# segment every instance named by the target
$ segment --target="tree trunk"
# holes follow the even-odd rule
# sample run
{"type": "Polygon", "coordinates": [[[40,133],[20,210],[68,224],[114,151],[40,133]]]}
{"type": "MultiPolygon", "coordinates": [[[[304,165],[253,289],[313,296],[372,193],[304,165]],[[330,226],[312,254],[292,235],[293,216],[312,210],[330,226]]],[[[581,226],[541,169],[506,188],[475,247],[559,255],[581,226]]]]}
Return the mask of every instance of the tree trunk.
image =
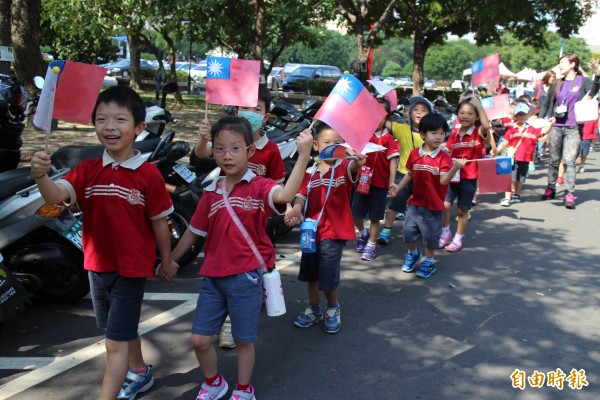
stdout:
{"type": "MultiPolygon", "coordinates": [[[[12,47],[11,32],[11,8],[12,0],[0,0],[0,46],[12,47]]],[[[12,63],[5,61],[0,61],[0,74],[4,74],[8,75],[11,73],[10,68],[12,63]]]]}
{"type": "Polygon", "coordinates": [[[34,76],[39,75],[44,76],[47,68],[46,64],[43,60],[40,50],[40,42],[39,38],[40,30],[41,6],[41,0],[13,0],[12,4],[11,21],[11,32],[13,49],[15,58],[14,67],[17,75],[29,92],[33,93],[34,88],[33,81],[34,76]]]}
{"type": "MultiPolygon", "coordinates": [[[[255,60],[259,60],[261,67],[261,74],[265,74],[265,68],[263,64],[264,41],[266,30],[266,19],[265,15],[266,13],[264,0],[251,0],[249,4],[253,5],[256,11],[255,38],[255,43],[254,56],[255,60]]],[[[266,74],[265,76],[265,83],[266,81],[266,74]]]]}
{"type": "Polygon", "coordinates": [[[358,57],[358,65],[353,65],[352,68],[356,74],[358,78],[366,87],[368,83],[367,80],[368,78],[366,69],[370,47],[364,39],[362,33],[357,33],[356,36],[357,41],[358,57]]]}
{"type": "Polygon", "coordinates": [[[421,96],[422,92],[424,77],[424,63],[425,57],[428,47],[424,43],[424,38],[416,34],[414,38],[414,42],[413,71],[412,75],[413,87],[413,96],[421,96]]]}
{"type": "MultiPolygon", "coordinates": [[[[170,70],[166,72],[168,72],[170,80],[177,80],[177,77],[175,69],[175,62],[176,58],[175,54],[176,50],[172,38],[168,34],[168,32],[164,31],[160,31],[161,34],[168,46],[169,52],[169,62],[170,70]]],[[[178,88],[174,94],[176,103],[180,104],[184,103],[182,96],[178,88]]]]}
{"type": "Polygon", "coordinates": [[[140,63],[140,42],[139,31],[134,32],[128,32],[128,42],[130,50],[130,79],[131,77],[130,86],[135,90],[142,90],[142,85],[140,63]]]}

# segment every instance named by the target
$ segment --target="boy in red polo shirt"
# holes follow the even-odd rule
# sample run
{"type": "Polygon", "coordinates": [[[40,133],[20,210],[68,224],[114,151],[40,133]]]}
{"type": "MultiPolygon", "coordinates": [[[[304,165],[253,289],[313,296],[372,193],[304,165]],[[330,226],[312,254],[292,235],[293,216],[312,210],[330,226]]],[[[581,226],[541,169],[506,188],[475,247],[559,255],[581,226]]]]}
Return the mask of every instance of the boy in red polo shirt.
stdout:
{"type": "Polygon", "coordinates": [[[153,385],[152,366],[145,364],[142,354],[140,337],[137,332],[146,278],[154,276],[156,242],[163,264],[157,271],[159,278],[167,280],[174,277],[178,267],[171,259],[169,230],[166,217],[174,210],[160,172],[155,166],[143,160],[139,152],[132,147],[135,137],[144,130],[145,109],[142,101],[135,91],[127,87],[112,87],[99,94],[92,116],[98,139],[106,148],[102,158],[84,160],[72,171],[56,183],[46,175],[51,166],[50,156],[44,152],[38,152],[32,157],[31,168],[39,189],[46,202],[52,204],[80,202],[83,206],[83,238],[84,266],[89,272],[90,289],[98,326],[106,331],[107,364],[99,398],[103,400],[132,399],[153,385]]]}
{"type": "Polygon", "coordinates": [[[376,257],[376,239],[378,235],[380,226],[380,220],[384,219],[386,208],[388,187],[395,182],[395,177],[400,152],[398,144],[386,126],[391,111],[389,99],[378,95],[377,100],[387,112],[387,117],[382,120],[376,132],[374,132],[369,141],[385,147],[385,151],[380,151],[368,153],[366,162],[362,169],[361,173],[368,171],[372,174],[371,181],[367,194],[355,191],[352,203],[352,213],[355,225],[358,230],[358,234],[355,248],[356,252],[362,253],[361,260],[370,261],[376,257]],[[364,218],[369,214],[370,226],[368,231],[364,226],[364,218]]]}
{"type": "Polygon", "coordinates": [[[274,247],[268,239],[265,229],[271,210],[278,212],[285,211],[285,205],[293,200],[302,181],[305,169],[309,160],[312,137],[308,130],[303,131],[296,140],[299,157],[284,187],[273,180],[258,176],[248,169],[248,162],[255,151],[250,123],[244,118],[225,116],[211,128],[212,150],[216,161],[225,173],[206,188],[188,228],[173,252],[173,259],[177,261],[193,244],[199,236],[206,236],[204,262],[199,273],[204,276],[193,325],[191,341],[205,379],[198,395],[198,399],[219,399],[226,395],[229,386],[218,370],[216,353],[212,343],[212,336],[218,334],[227,314],[231,319],[233,337],[237,345],[238,361],[238,381],[231,400],[255,400],[254,389],[250,382],[255,359],[254,344],[257,335],[258,321],[263,299],[262,274],[267,267],[274,268],[275,258],[274,247]]]}
{"type": "MultiPolygon", "coordinates": [[[[302,254],[298,280],[308,283],[309,306],[294,320],[294,325],[301,328],[307,328],[321,321],[324,317],[320,305],[320,291],[324,292],[327,304],[325,315],[324,332],[332,334],[338,333],[341,326],[341,315],[338,300],[338,290],[340,278],[340,262],[346,241],[356,238],[350,204],[351,196],[357,173],[367,158],[363,155],[358,155],[356,160],[324,160],[306,170],[302,184],[291,209],[286,212],[286,222],[292,226],[302,222],[304,206],[306,206],[305,218],[310,218],[318,222],[316,234],[316,252],[302,254]]],[[[343,138],[324,122],[317,127],[313,148],[319,153],[328,146],[343,143],[343,138]]]]}
{"type": "Polygon", "coordinates": [[[456,172],[465,166],[466,159],[458,159],[453,162],[451,157],[440,149],[448,129],[448,124],[442,115],[437,113],[431,113],[426,115],[421,119],[419,128],[420,134],[424,142],[422,146],[412,150],[406,164],[407,173],[399,185],[390,185],[390,193],[393,197],[412,181],[414,190],[408,201],[407,212],[404,224],[404,238],[408,251],[402,268],[402,272],[412,272],[422,255],[417,249],[416,241],[420,235],[426,243],[425,258],[416,274],[420,278],[429,278],[436,270],[434,256],[441,233],[445,197],[448,190],[448,184],[456,172]]]}

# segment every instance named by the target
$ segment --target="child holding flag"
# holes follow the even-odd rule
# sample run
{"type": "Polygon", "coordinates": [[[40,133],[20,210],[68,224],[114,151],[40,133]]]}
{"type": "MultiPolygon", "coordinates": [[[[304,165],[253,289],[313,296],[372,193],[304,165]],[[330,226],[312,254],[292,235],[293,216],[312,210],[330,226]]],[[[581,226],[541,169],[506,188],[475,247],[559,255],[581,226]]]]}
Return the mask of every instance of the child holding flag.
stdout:
{"type": "Polygon", "coordinates": [[[254,391],[251,380],[255,357],[254,343],[257,336],[258,322],[263,299],[262,274],[267,267],[273,267],[275,262],[275,249],[268,239],[265,230],[270,213],[269,209],[280,212],[285,210],[285,205],[293,200],[303,179],[304,171],[309,160],[312,137],[309,131],[302,131],[296,140],[299,157],[284,188],[278,182],[255,174],[248,168],[249,160],[255,151],[251,125],[245,118],[226,116],[219,120],[211,129],[212,152],[218,165],[225,173],[206,188],[188,228],[173,252],[173,259],[177,261],[193,244],[199,236],[206,236],[204,263],[200,271],[204,278],[200,291],[192,331],[191,342],[205,378],[197,399],[219,399],[225,396],[229,386],[218,370],[216,350],[212,344],[212,336],[218,334],[227,315],[231,316],[232,332],[237,345],[238,363],[238,381],[230,400],[255,400],[254,391]]]}
{"type": "Polygon", "coordinates": [[[368,153],[366,161],[359,175],[365,176],[371,173],[370,185],[361,191],[360,181],[354,194],[352,205],[352,213],[355,225],[358,230],[357,242],[355,248],[356,252],[362,253],[361,260],[370,261],[376,257],[376,240],[380,226],[380,220],[384,218],[389,185],[394,184],[398,164],[399,152],[398,145],[386,127],[390,113],[390,103],[388,99],[380,96],[376,99],[386,112],[386,116],[380,123],[377,129],[370,138],[370,142],[385,147],[384,151],[368,153]],[[365,227],[363,219],[369,214],[370,226],[368,231],[365,227]]]}
{"type": "Polygon", "coordinates": [[[84,268],[89,271],[90,290],[98,326],[106,331],[106,368],[99,398],[103,400],[131,399],[153,386],[152,367],[144,362],[138,328],[146,279],[154,275],[156,243],[163,263],[156,271],[158,277],[167,281],[176,275],[178,265],[171,260],[170,237],[166,216],[174,210],[162,176],[155,166],[144,161],[138,151],[131,148],[135,138],[145,127],[145,106],[137,93],[128,87],[109,87],[99,95],[91,117],[99,140],[106,148],[102,158],[84,160],[63,178],[56,183],[46,175],[51,166],[50,154],[36,152],[31,161],[32,172],[41,193],[47,203],[53,204],[81,202],[84,207],[83,233],[84,268]]]}
{"type": "MultiPolygon", "coordinates": [[[[442,232],[439,242],[439,248],[444,248],[449,252],[456,252],[461,250],[463,246],[463,239],[468,223],[468,213],[472,206],[472,202],[477,189],[478,167],[476,162],[468,162],[460,172],[460,180],[456,183],[451,182],[445,201],[445,207],[442,232]],[[450,209],[455,199],[457,199],[458,215],[458,222],[456,234],[452,241],[452,233],[449,226],[450,222],[450,209]]],[[[490,123],[478,97],[472,97],[459,104],[457,114],[459,123],[452,132],[445,145],[453,159],[462,158],[473,161],[482,157],[486,151],[485,145],[491,143],[490,123]]]]}
{"type": "MultiPolygon", "coordinates": [[[[302,221],[304,207],[307,207],[304,217],[319,221],[316,233],[316,252],[302,254],[298,280],[308,283],[309,306],[294,320],[294,325],[301,328],[307,328],[322,321],[324,316],[320,306],[320,291],[324,292],[327,304],[325,312],[324,332],[332,334],[338,333],[341,326],[341,315],[338,300],[338,290],[340,278],[340,263],[345,242],[355,238],[354,228],[350,205],[351,193],[359,170],[364,164],[367,158],[363,155],[358,155],[356,160],[323,160],[306,171],[302,184],[291,209],[286,214],[286,222],[291,226],[296,225],[302,221]]],[[[317,126],[313,147],[319,153],[329,146],[345,142],[343,138],[324,122],[317,126]]]]}
{"type": "Polygon", "coordinates": [[[434,255],[440,238],[444,208],[444,201],[448,188],[448,184],[456,172],[465,166],[466,159],[457,159],[454,163],[449,155],[440,149],[448,129],[447,122],[441,114],[432,113],[422,117],[419,131],[424,142],[421,147],[412,150],[406,164],[407,173],[399,184],[390,186],[390,193],[395,196],[413,180],[414,191],[408,199],[407,213],[404,224],[404,238],[408,251],[402,268],[403,272],[412,272],[423,255],[417,250],[416,240],[421,235],[426,245],[425,258],[416,275],[422,278],[429,278],[436,270],[434,255]]]}

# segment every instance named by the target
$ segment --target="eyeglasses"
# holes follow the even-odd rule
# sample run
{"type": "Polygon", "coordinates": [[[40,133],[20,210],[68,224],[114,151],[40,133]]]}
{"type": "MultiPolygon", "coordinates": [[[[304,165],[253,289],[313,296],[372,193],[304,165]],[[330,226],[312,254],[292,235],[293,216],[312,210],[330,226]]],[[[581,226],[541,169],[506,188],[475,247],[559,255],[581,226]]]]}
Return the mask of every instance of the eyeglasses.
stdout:
{"type": "Polygon", "coordinates": [[[228,150],[230,154],[234,156],[251,147],[253,145],[250,145],[245,147],[236,146],[231,148],[215,147],[212,148],[213,153],[219,155],[224,155],[228,150]]]}

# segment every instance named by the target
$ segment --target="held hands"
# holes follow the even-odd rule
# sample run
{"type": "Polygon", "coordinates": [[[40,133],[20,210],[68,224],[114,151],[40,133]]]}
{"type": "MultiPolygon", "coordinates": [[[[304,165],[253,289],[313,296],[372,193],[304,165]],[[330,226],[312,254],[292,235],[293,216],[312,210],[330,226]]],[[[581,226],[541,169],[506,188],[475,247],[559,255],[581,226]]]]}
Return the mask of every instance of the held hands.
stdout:
{"type": "Polygon", "coordinates": [[[307,129],[300,133],[296,139],[296,144],[299,156],[305,156],[309,158],[312,147],[313,138],[311,132],[307,129]]]}
{"type": "Polygon", "coordinates": [[[211,126],[208,120],[204,119],[205,120],[202,120],[199,126],[199,132],[201,139],[207,141],[207,142],[211,140],[211,126]]]}
{"type": "Polygon", "coordinates": [[[171,261],[170,265],[164,265],[160,262],[155,271],[155,276],[160,279],[164,281],[170,282],[176,275],[180,267],[177,262],[171,261]]]}
{"type": "Polygon", "coordinates": [[[31,160],[31,169],[33,177],[41,177],[49,171],[51,167],[51,162],[50,155],[45,152],[39,151],[34,154],[31,160]]]}
{"type": "Polygon", "coordinates": [[[291,226],[295,226],[300,224],[302,220],[302,216],[301,212],[299,208],[292,207],[287,209],[284,216],[284,220],[285,224],[291,227],[291,226]]]}
{"type": "Polygon", "coordinates": [[[393,197],[395,197],[396,196],[398,192],[399,184],[397,184],[393,183],[389,185],[389,194],[393,197]]]}

